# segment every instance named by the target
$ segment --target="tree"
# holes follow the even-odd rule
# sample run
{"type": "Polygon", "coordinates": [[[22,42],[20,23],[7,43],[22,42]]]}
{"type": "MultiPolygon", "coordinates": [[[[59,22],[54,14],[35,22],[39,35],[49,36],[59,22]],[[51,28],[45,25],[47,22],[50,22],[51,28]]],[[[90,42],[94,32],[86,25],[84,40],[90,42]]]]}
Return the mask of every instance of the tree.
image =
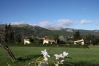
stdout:
{"type": "Polygon", "coordinates": [[[74,40],[78,40],[82,38],[81,37],[79,30],[75,32],[73,36],[74,38],[74,40]]]}
{"type": "Polygon", "coordinates": [[[92,40],[92,44],[94,45],[98,45],[99,43],[99,36],[94,36],[94,38],[92,40]]]}
{"type": "Polygon", "coordinates": [[[0,45],[7,53],[13,62],[17,59],[16,58],[12,51],[11,50],[8,46],[7,43],[13,40],[14,40],[14,34],[10,24],[9,25],[5,25],[4,36],[5,38],[3,43],[3,40],[1,36],[0,39],[1,37],[1,41],[0,45]],[[6,42],[6,43],[5,44],[5,42],[6,42]]]}
{"type": "Polygon", "coordinates": [[[96,45],[98,45],[99,43],[99,35],[90,34],[86,34],[84,38],[85,39],[85,43],[89,45],[91,44],[96,45]]]}
{"type": "Polygon", "coordinates": [[[94,36],[95,35],[90,34],[86,34],[84,37],[86,45],[87,44],[92,44],[92,43],[94,36]]]}
{"type": "Polygon", "coordinates": [[[1,44],[0,42],[0,45],[7,53],[12,61],[12,62],[16,61],[16,57],[15,56],[11,50],[5,42],[5,44],[1,44]]]}
{"type": "Polygon", "coordinates": [[[21,33],[16,36],[16,41],[20,43],[23,43],[23,39],[24,37],[23,33],[21,33]]]}
{"type": "Polygon", "coordinates": [[[15,40],[14,33],[15,33],[10,24],[9,25],[5,25],[5,41],[6,43],[10,42],[14,42],[15,41],[14,38],[15,40]]]}

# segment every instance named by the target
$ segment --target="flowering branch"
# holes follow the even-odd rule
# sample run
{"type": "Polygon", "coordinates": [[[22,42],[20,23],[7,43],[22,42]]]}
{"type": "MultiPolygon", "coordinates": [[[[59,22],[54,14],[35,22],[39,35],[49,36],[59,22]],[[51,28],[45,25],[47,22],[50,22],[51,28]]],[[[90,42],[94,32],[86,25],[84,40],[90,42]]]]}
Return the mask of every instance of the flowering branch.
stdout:
{"type": "Polygon", "coordinates": [[[53,55],[56,57],[56,64],[63,64],[65,56],[66,57],[68,57],[68,54],[70,53],[64,52],[61,54],[57,54],[53,55]]]}

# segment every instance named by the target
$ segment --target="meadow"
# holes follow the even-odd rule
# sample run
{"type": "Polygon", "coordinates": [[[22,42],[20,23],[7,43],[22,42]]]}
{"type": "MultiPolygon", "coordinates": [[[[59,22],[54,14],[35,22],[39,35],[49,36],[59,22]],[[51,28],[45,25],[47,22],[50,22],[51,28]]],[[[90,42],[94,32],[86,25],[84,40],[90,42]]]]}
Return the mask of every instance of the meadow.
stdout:
{"type": "MultiPolygon", "coordinates": [[[[48,52],[50,56],[51,54],[51,58],[49,58],[49,64],[46,66],[55,66],[53,65],[54,59],[55,59],[54,54],[58,54],[63,52],[64,51],[68,52],[70,54],[67,56],[71,57],[69,58],[64,59],[66,60],[64,64],[59,66],[99,66],[99,46],[89,46],[89,48],[76,48],[62,47],[29,47],[25,46],[23,47],[13,46],[11,47],[10,47],[12,51],[18,59],[18,61],[12,62],[7,54],[3,48],[0,48],[0,66],[25,66],[30,62],[41,56],[41,50],[42,50],[46,49],[48,52]],[[23,58],[24,58],[24,60],[20,59],[23,58]]],[[[31,66],[34,66],[34,64],[31,64],[31,66]]]]}

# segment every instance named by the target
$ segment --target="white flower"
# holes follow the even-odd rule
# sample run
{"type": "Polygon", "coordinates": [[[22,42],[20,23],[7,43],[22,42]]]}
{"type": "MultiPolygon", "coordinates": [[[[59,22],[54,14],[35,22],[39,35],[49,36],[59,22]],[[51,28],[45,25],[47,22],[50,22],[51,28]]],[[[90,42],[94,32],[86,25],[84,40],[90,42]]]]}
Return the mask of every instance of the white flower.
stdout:
{"type": "Polygon", "coordinates": [[[46,49],[43,51],[41,51],[41,55],[42,53],[44,57],[49,57],[51,56],[47,54],[49,53],[46,51],[46,49]]]}
{"type": "Polygon", "coordinates": [[[68,56],[69,53],[65,52],[63,52],[63,56],[65,57],[68,56]]]}
{"type": "Polygon", "coordinates": [[[64,58],[68,56],[69,53],[65,52],[61,53],[63,54],[56,54],[54,55],[56,58],[57,63],[59,64],[63,64],[64,60],[64,58]]]}
{"type": "Polygon", "coordinates": [[[61,59],[60,64],[63,64],[64,60],[62,60],[61,59]]]}
{"type": "Polygon", "coordinates": [[[48,63],[48,57],[49,57],[51,56],[47,54],[49,53],[46,51],[46,49],[43,51],[41,51],[42,56],[43,54],[44,59],[43,59],[45,63],[49,64],[48,63]]]}
{"type": "Polygon", "coordinates": [[[55,59],[59,59],[59,55],[58,54],[54,54],[54,56],[57,58],[55,59]]]}

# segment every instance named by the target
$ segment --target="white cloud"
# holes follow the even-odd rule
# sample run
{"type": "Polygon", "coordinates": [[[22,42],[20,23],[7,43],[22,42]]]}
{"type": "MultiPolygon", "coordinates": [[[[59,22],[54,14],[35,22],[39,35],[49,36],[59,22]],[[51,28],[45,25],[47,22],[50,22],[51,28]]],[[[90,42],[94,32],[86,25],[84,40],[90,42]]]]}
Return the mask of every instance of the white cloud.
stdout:
{"type": "Polygon", "coordinates": [[[17,21],[15,22],[10,22],[10,24],[14,25],[25,24],[27,23],[24,21],[17,21]]]}
{"type": "Polygon", "coordinates": [[[74,22],[70,19],[61,19],[54,21],[50,21],[46,20],[34,23],[32,22],[19,21],[14,22],[10,22],[11,24],[16,25],[23,24],[27,24],[31,25],[38,26],[42,27],[47,28],[59,29],[67,27],[72,25],[73,23],[74,22]]]}
{"type": "Polygon", "coordinates": [[[68,19],[62,19],[58,20],[58,22],[56,26],[58,27],[62,27],[71,26],[72,22],[72,20],[68,19]]]}
{"type": "Polygon", "coordinates": [[[84,24],[95,24],[99,23],[99,19],[89,20],[91,19],[83,19],[79,21],[81,22],[79,23],[84,24]]]}
{"type": "Polygon", "coordinates": [[[34,25],[40,26],[46,28],[48,28],[59,29],[69,26],[71,26],[73,21],[69,19],[61,19],[57,20],[54,22],[47,21],[47,20],[39,22],[40,23],[38,23],[34,25]]]}
{"type": "Polygon", "coordinates": [[[72,25],[73,23],[73,21],[69,19],[61,19],[57,20],[57,21],[52,27],[56,28],[54,29],[59,29],[67,27],[72,25]]]}
{"type": "Polygon", "coordinates": [[[46,21],[42,21],[37,24],[39,26],[44,27],[48,27],[49,25],[49,21],[45,20],[46,21]]]}
{"type": "Polygon", "coordinates": [[[79,21],[81,22],[79,23],[84,24],[89,24],[93,22],[93,20],[90,20],[84,19],[79,21]]]}
{"type": "Polygon", "coordinates": [[[96,23],[99,23],[99,19],[98,20],[97,18],[96,23]]]}

